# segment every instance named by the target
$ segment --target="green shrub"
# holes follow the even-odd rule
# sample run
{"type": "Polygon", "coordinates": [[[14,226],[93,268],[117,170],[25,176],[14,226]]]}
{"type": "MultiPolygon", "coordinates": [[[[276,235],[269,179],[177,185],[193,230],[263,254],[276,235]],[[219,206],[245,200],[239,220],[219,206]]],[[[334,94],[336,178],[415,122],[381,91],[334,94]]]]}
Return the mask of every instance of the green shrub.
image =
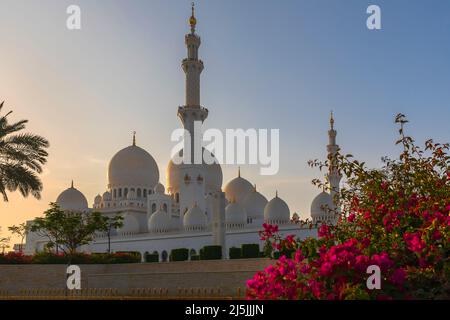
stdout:
{"type": "Polygon", "coordinates": [[[159,262],[159,255],[156,251],[156,254],[155,252],[151,254],[147,252],[145,254],[145,262],[159,262]]]}
{"type": "Polygon", "coordinates": [[[245,258],[258,258],[259,256],[259,245],[257,244],[242,244],[241,248],[242,250],[242,257],[245,258]]]}
{"type": "Polygon", "coordinates": [[[66,263],[69,263],[69,259],[71,264],[97,264],[102,263],[102,259],[99,254],[90,254],[80,253],[76,253],[71,256],[72,257],[65,256],[66,263]]]}
{"type": "Polygon", "coordinates": [[[49,252],[37,252],[32,258],[32,263],[35,264],[67,264],[68,260],[66,256],[62,254],[57,254],[49,252]]]}
{"type": "Polygon", "coordinates": [[[189,249],[185,248],[178,248],[180,249],[175,249],[171,250],[170,257],[170,261],[185,261],[189,259],[189,249]]]}
{"type": "Polygon", "coordinates": [[[24,255],[23,253],[19,252],[11,252],[4,254],[0,254],[0,264],[27,264],[31,263],[31,256],[24,255]]]}
{"type": "Polygon", "coordinates": [[[137,263],[141,262],[141,256],[140,252],[117,252],[115,253],[110,255],[110,262],[108,262],[114,264],[127,263],[137,263]]]}
{"type": "Polygon", "coordinates": [[[200,260],[200,256],[198,255],[191,255],[191,261],[195,261],[200,260]]]}
{"type": "Polygon", "coordinates": [[[201,249],[200,252],[200,259],[203,260],[214,260],[221,259],[222,257],[222,247],[218,245],[209,245],[211,246],[206,246],[201,249]]]}
{"type": "Polygon", "coordinates": [[[230,259],[238,259],[242,258],[242,252],[241,248],[233,247],[232,246],[229,250],[229,255],[230,259]]]}
{"type": "Polygon", "coordinates": [[[31,263],[36,264],[67,264],[70,262],[72,264],[107,264],[130,263],[137,263],[141,262],[141,254],[138,252],[127,252],[105,253],[94,253],[90,254],[82,253],[76,253],[72,255],[69,259],[69,256],[62,254],[57,254],[50,252],[40,252],[31,257],[31,263]]]}

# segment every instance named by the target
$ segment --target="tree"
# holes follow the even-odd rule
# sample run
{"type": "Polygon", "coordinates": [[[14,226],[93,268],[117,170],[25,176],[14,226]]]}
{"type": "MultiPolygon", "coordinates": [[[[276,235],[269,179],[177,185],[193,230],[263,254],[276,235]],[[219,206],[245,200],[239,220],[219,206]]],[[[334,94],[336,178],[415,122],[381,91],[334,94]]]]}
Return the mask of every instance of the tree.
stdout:
{"type": "Polygon", "coordinates": [[[30,228],[26,223],[22,223],[22,224],[10,226],[8,229],[12,234],[15,234],[20,237],[21,240],[19,250],[21,253],[23,250],[23,245],[24,239],[26,236],[30,228]]]}
{"type": "MultiPolygon", "coordinates": [[[[4,201],[8,201],[7,191],[14,192],[17,190],[26,198],[31,193],[35,198],[40,199],[42,188],[42,182],[38,176],[42,171],[42,165],[46,163],[48,154],[45,149],[49,146],[48,141],[43,137],[29,133],[17,133],[24,129],[28,120],[21,120],[15,123],[9,124],[8,117],[12,112],[11,110],[4,115],[0,116],[0,191],[4,201]]],[[[3,106],[4,102],[0,103],[0,113],[3,106]]]]}
{"type": "MultiPolygon", "coordinates": [[[[11,246],[9,246],[10,238],[11,237],[2,237],[0,236],[0,249],[2,250],[2,254],[4,254],[5,250],[11,246]]],[[[1,226],[0,228],[0,233],[1,235],[1,226]]]]}
{"type": "Polygon", "coordinates": [[[123,217],[120,215],[116,215],[113,217],[108,217],[104,216],[103,219],[103,225],[100,230],[106,232],[108,239],[108,250],[107,248],[108,253],[111,253],[111,237],[112,231],[123,226],[123,217]]]}
{"type": "Polygon", "coordinates": [[[50,203],[50,209],[44,212],[44,217],[39,217],[34,220],[30,230],[48,238],[49,242],[48,244],[50,248],[55,247],[58,252],[59,248],[65,255],[73,256],[77,251],[80,246],[87,244],[92,241],[96,232],[105,230],[105,219],[100,213],[96,212],[89,213],[74,211],[63,210],[55,203],[50,203]]]}

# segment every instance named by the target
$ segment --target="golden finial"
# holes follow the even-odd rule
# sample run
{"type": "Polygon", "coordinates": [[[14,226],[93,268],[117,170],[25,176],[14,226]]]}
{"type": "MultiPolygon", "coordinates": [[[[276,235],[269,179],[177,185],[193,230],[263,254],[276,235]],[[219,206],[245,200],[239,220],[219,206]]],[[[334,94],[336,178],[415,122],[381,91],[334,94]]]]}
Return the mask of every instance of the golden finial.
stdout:
{"type": "Polygon", "coordinates": [[[71,187],[73,190],[74,186],[74,183],[72,179],[71,183],[71,187]]]}
{"type": "Polygon", "coordinates": [[[136,131],[133,131],[133,146],[136,146],[136,131]]]}
{"type": "Polygon", "coordinates": [[[195,5],[193,1],[192,4],[192,14],[189,20],[189,21],[191,28],[191,32],[193,33],[195,32],[195,28],[197,21],[195,17],[195,5]]]}
{"type": "Polygon", "coordinates": [[[238,177],[241,177],[240,165],[238,168],[238,177]]]}
{"type": "Polygon", "coordinates": [[[332,131],[334,128],[334,116],[333,111],[331,111],[330,116],[330,124],[332,131]]]}

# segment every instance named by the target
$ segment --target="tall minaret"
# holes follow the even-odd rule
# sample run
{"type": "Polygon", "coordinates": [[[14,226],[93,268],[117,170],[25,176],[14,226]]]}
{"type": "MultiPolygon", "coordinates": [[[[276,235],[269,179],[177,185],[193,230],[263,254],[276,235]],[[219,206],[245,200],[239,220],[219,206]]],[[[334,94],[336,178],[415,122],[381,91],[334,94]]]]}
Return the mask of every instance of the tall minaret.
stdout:
{"type": "MultiPolygon", "coordinates": [[[[182,60],[182,68],[185,73],[185,105],[178,108],[178,116],[181,120],[184,127],[191,135],[190,147],[191,151],[191,164],[194,160],[193,156],[194,148],[194,135],[201,135],[201,132],[194,132],[194,122],[199,121],[203,122],[208,116],[208,110],[200,105],[200,75],[204,67],[203,62],[198,57],[198,52],[201,42],[200,37],[195,32],[197,21],[195,17],[194,7],[194,3],[192,3],[192,14],[189,20],[190,28],[191,32],[185,35],[185,43],[187,47],[187,58],[182,60]]],[[[189,141],[185,141],[185,150],[188,145],[186,145],[189,141]]]]}
{"type": "Polygon", "coordinates": [[[195,203],[202,211],[206,211],[205,194],[205,175],[203,163],[202,144],[202,136],[201,125],[208,115],[208,110],[200,105],[200,75],[204,67],[202,61],[198,59],[198,50],[201,42],[199,37],[195,32],[197,21],[195,17],[194,4],[192,4],[192,14],[189,20],[190,28],[190,33],[185,35],[185,43],[187,47],[187,58],[183,59],[182,64],[182,68],[185,73],[186,79],[186,98],[185,105],[178,108],[178,116],[190,137],[184,136],[183,162],[180,166],[180,203],[181,219],[188,208],[191,208],[195,203]],[[197,122],[197,126],[193,125],[197,122]]]}
{"type": "Polygon", "coordinates": [[[340,175],[335,163],[334,163],[337,152],[339,147],[336,143],[337,132],[334,128],[334,121],[333,112],[331,112],[330,119],[330,129],[328,132],[329,139],[329,143],[327,147],[328,155],[328,159],[330,162],[329,172],[327,175],[330,185],[330,193],[334,201],[335,199],[335,195],[339,193],[340,188],[339,186],[342,176],[340,175]]]}

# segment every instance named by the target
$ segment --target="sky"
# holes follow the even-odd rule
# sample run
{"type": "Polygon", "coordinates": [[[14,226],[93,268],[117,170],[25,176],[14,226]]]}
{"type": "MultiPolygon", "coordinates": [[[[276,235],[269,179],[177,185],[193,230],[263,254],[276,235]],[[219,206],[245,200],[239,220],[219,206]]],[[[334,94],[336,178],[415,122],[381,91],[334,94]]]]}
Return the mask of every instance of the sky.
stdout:
{"type": "MultiPolygon", "coordinates": [[[[308,167],[308,159],[325,159],[330,110],[334,110],[339,146],[372,167],[380,167],[382,155],[396,155],[398,150],[394,145],[397,131],[393,121],[397,113],[405,113],[410,121],[406,131],[420,143],[430,138],[443,142],[450,141],[449,117],[450,83],[450,2],[445,0],[424,1],[336,0],[200,0],[196,2],[197,32],[201,37],[200,56],[205,65],[201,80],[201,102],[210,112],[204,127],[221,129],[276,128],[280,130],[280,170],[276,176],[261,176],[256,165],[241,166],[242,176],[258,186],[258,190],[270,200],[277,191],[292,210],[307,218],[311,201],[319,191],[311,183],[311,179],[323,177],[323,173],[308,167]],[[367,30],[367,6],[375,4],[381,8],[382,30],[367,30]]],[[[170,141],[171,132],[180,126],[176,108],[184,103],[184,74],[179,64],[185,56],[184,35],[188,32],[191,0],[99,0],[0,0],[0,101],[6,100],[3,112],[13,109],[12,120],[29,119],[27,130],[45,137],[50,141],[49,157],[42,176],[44,187],[41,199],[23,198],[17,193],[11,194],[9,203],[0,202],[0,225],[5,236],[7,227],[39,216],[74,179],[75,187],[84,193],[91,205],[96,194],[106,191],[108,162],[117,151],[131,144],[133,130],[137,132],[137,144],[145,149],[155,158],[160,170],[161,182],[165,184],[165,171],[174,143],[170,141]],[[80,5],[82,30],[71,31],[66,28],[67,7],[72,4],[80,5]]],[[[225,183],[237,175],[237,166],[227,164],[223,169],[225,183]]]]}

